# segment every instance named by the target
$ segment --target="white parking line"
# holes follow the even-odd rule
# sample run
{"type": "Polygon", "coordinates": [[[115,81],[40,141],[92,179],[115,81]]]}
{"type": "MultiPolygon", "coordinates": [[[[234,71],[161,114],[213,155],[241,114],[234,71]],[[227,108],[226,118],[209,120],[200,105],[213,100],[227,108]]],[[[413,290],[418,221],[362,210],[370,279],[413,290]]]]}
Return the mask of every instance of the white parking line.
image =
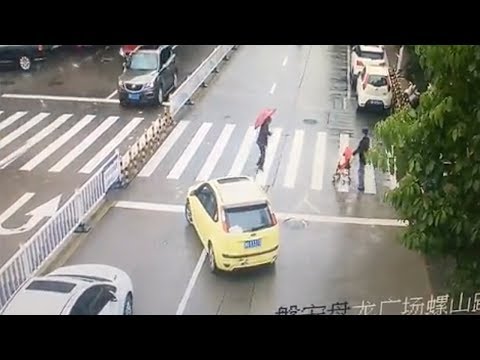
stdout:
{"type": "Polygon", "coordinates": [[[118,91],[116,90],[112,92],[106,99],[110,99],[117,95],[118,91]]]}
{"type": "Polygon", "coordinates": [[[19,99],[38,100],[64,101],[80,102],[101,103],[105,103],[118,104],[120,100],[116,99],[105,99],[101,98],[81,97],[61,96],[39,95],[15,94],[3,94],[2,97],[5,98],[19,99]]]}
{"type": "Polygon", "coordinates": [[[282,63],[282,67],[285,67],[287,65],[288,61],[288,56],[286,56],[283,61],[282,63]]]}

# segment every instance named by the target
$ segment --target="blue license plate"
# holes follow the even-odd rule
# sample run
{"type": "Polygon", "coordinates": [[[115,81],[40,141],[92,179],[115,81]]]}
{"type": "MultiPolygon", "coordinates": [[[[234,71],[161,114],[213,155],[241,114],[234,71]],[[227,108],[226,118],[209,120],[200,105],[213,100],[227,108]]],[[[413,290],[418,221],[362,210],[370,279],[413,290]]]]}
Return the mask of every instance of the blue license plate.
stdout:
{"type": "Polygon", "coordinates": [[[376,105],[383,105],[383,102],[379,100],[371,100],[371,104],[376,105]]]}
{"type": "Polygon", "coordinates": [[[244,248],[246,249],[250,249],[254,248],[261,247],[261,239],[257,239],[253,240],[250,240],[245,242],[244,244],[244,248]]]}
{"type": "Polygon", "coordinates": [[[140,100],[140,94],[129,94],[129,99],[132,100],[140,100]]]}

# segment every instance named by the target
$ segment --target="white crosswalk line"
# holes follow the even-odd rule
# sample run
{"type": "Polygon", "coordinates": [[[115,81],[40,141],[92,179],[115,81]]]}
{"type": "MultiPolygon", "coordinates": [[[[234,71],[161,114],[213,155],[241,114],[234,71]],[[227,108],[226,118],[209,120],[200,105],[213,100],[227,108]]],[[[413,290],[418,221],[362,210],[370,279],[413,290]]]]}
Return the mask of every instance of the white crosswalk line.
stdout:
{"type": "Polygon", "coordinates": [[[311,184],[311,188],[314,190],[319,190],[319,191],[323,189],[323,185],[324,171],[326,151],[326,132],[317,132],[317,139],[315,147],[314,159],[313,164],[311,184]]]}
{"type": "Polygon", "coordinates": [[[219,137],[217,141],[205,162],[205,163],[196,179],[198,181],[205,181],[209,179],[224,150],[236,126],[237,125],[231,124],[226,124],[219,137]]]}
{"type": "Polygon", "coordinates": [[[24,111],[20,111],[13,114],[2,121],[0,123],[0,131],[1,131],[15,122],[27,114],[29,112],[24,111]]]}
{"type": "Polygon", "coordinates": [[[251,150],[252,145],[254,141],[255,135],[255,131],[253,126],[250,126],[247,130],[245,136],[239,149],[237,155],[229,172],[227,176],[240,176],[244,168],[249,155],[251,150]]]}
{"type": "Polygon", "coordinates": [[[256,178],[257,183],[263,186],[267,185],[269,174],[274,161],[276,152],[280,142],[282,132],[282,128],[276,128],[272,130],[272,135],[267,147],[266,154],[266,158],[264,166],[264,171],[259,171],[256,178]]]}
{"type": "Polygon", "coordinates": [[[138,175],[140,177],[147,177],[151,176],[178,140],[185,130],[190,123],[190,121],[180,121],[175,127],[152,157],[143,168],[138,175]]]}
{"type": "Polygon", "coordinates": [[[23,166],[19,170],[26,171],[31,171],[51,155],[62,146],[66,143],[77,133],[91,121],[95,116],[93,115],[87,115],[80,121],[76,124],[69,130],[49,145],[42,151],[23,166]]]}
{"type": "Polygon", "coordinates": [[[32,128],[38,124],[50,115],[50,113],[45,113],[43,112],[38,114],[32,118],[26,123],[10,133],[4,137],[0,139],[0,150],[15,140],[19,137],[23,135],[32,128]]]}
{"type": "MultiPolygon", "coordinates": [[[[120,118],[117,116],[111,116],[106,119],[79,144],[48,170],[51,172],[57,173],[62,171],[68,166],[81,154],[88,148],[106,131],[120,118]]],[[[57,145],[55,142],[50,145],[50,148],[45,155],[45,158],[49,156],[61,146],[70,138],[78,132],[94,119],[95,115],[87,115],[67,133],[66,133],[57,140],[57,145]]],[[[47,151],[48,147],[44,150],[47,151]]]]}
{"type": "MultiPolygon", "coordinates": [[[[344,151],[349,144],[350,142],[350,135],[346,133],[342,133],[340,134],[339,145],[339,158],[340,160],[343,156],[344,151]]],[[[350,188],[350,187],[347,181],[345,184],[338,184],[337,190],[338,192],[342,192],[344,193],[349,192],[350,188]]]]}
{"type": "Polygon", "coordinates": [[[283,186],[287,188],[294,188],[301,157],[304,138],[304,130],[296,130],[294,136],[290,153],[289,158],[286,169],[283,186]]]}
{"type": "Polygon", "coordinates": [[[4,169],[13,162],[19,157],[26,153],[29,149],[44,139],[57,129],[73,116],[73,114],[64,114],[59,117],[56,120],[29,139],[27,140],[25,144],[16,150],[0,161],[0,169],[4,169]]]}
{"type": "Polygon", "coordinates": [[[364,177],[365,177],[364,182],[365,189],[364,193],[367,194],[371,194],[375,195],[377,192],[376,187],[375,172],[372,164],[368,164],[365,166],[365,170],[364,177]]]}
{"type": "Polygon", "coordinates": [[[209,131],[212,126],[212,123],[203,123],[181,156],[178,160],[173,168],[167,176],[167,179],[179,179],[185,169],[200,146],[203,140],[209,131]]]}
{"type": "Polygon", "coordinates": [[[88,174],[94,171],[99,164],[113,151],[124,141],[127,137],[144,119],[139,117],[135,117],[106,145],[79,171],[79,173],[88,174]]]}

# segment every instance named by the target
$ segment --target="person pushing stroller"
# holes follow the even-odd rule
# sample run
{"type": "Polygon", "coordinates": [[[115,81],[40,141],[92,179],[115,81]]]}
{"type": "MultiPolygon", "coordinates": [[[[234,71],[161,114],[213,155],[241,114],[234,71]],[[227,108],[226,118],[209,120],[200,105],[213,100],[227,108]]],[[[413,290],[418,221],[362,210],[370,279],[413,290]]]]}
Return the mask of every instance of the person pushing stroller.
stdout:
{"type": "Polygon", "coordinates": [[[338,161],[336,170],[333,176],[333,182],[337,182],[341,179],[342,175],[343,175],[347,176],[349,184],[351,181],[350,174],[351,164],[353,156],[353,151],[348,145],[343,152],[342,155],[341,159],[338,161]]]}

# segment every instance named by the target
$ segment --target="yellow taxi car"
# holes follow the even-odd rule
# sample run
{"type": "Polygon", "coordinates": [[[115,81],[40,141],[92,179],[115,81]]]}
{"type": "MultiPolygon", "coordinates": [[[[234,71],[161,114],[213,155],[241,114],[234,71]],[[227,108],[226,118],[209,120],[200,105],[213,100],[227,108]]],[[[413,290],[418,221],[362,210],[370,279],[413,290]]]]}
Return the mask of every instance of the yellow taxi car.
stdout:
{"type": "Polygon", "coordinates": [[[279,226],[266,193],[251,177],[240,176],[214,179],[192,187],[188,191],[185,208],[186,221],[194,227],[204,247],[208,254],[209,266],[212,273],[218,270],[227,271],[232,271],[236,269],[276,263],[279,247],[279,226]]]}

